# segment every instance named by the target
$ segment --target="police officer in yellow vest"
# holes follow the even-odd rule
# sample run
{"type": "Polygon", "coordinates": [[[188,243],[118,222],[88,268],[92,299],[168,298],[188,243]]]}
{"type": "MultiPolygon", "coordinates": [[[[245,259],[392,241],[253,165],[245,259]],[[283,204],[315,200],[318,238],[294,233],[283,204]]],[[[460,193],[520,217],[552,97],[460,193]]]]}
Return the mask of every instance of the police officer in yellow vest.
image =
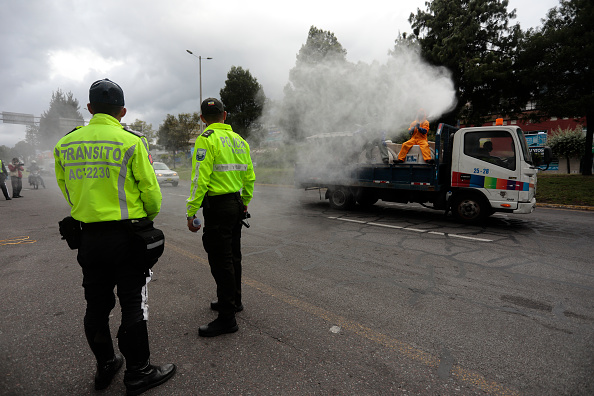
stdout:
{"type": "Polygon", "coordinates": [[[231,126],[224,124],[227,114],[222,103],[214,98],[208,98],[201,103],[201,120],[207,124],[206,130],[197,138],[192,163],[191,192],[187,202],[187,225],[190,231],[197,232],[201,225],[194,226],[193,221],[199,208],[203,206],[204,226],[202,239],[204,248],[208,255],[209,264],[217,287],[217,301],[211,302],[211,309],[219,312],[217,319],[210,323],[199,328],[199,336],[212,337],[238,330],[235,313],[243,310],[241,295],[241,248],[240,244],[242,220],[247,213],[247,206],[252,199],[255,179],[248,143],[232,130],[231,126]]]}
{"type": "Polygon", "coordinates": [[[6,200],[11,200],[6,186],[5,181],[8,175],[5,165],[1,159],[0,160],[0,188],[2,191],[4,195],[6,200]]]}
{"type": "Polygon", "coordinates": [[[117,335],[119,348],[126,361],[124,381],[129,395],[137,395],[168,380],[174,374],[176,367],[172,364],[157,366],[151,365],[149,360],[147,286],[152,274],[149,263],[139,254],[133,228],[136,223],[152,221],[160,211],[162,195],[140,134],[124,129],[119,121],[126,114],[123,91],[119,85],[105,78],[95,82],[90,86],[88,110],[93,116],[88,125],[71,131],[58,142],[54,150],[56,179],[71,209],[71,216],[82,224],[77,258],[83,272],[83,286],[87,305],[84,320],[85,335],[97,362],[95,389],[105,389],[123,364],[123,356],[114,351],[109,325],[109,315],[115,304],[114,290],[116,286],[122,314],[121,324],[117,335]]]}

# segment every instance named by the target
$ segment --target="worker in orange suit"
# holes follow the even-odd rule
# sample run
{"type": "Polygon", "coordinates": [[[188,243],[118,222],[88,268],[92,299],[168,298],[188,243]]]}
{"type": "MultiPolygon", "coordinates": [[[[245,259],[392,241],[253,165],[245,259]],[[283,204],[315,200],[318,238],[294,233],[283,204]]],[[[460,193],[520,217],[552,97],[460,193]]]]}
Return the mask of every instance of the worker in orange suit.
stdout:
{"type": "Polygon", "coordinates": [[[419,145],[424,159],[426,163],[432,163],[434,162],[431,157],[431,151],[428,142],[427,135],[430,126],[423,109],[420,109],[417,114],[416,119],[411,124],[409,128],[409,133],[411,134],[411,138],[403,144],[398,156],[397,160],[393,161],[396,163],[403,163],[409,150],[415,145],[419,145]]]}

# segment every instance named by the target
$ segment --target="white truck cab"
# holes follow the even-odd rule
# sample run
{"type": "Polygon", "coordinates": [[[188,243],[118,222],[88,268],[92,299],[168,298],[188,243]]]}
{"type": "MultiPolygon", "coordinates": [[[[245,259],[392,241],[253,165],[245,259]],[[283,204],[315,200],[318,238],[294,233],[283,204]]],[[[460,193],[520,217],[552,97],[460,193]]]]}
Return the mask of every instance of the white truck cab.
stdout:
{"type": "MultiPolygon", "coordinates": [[[[451,185],[459,196],[470,195],[471,190],[479,191],[488,201],[491,213],[497,211],[502,211],[516,213],[530,213],[534,210],[536,203],[535,194],[537,169],[534,165],[522,130],[515,126],[495,126],[489,127],[462,128],[456,132],[452,152],[451,185]]],[[[472,199],[462,202],[459,198],[452,206],[452,210],[473,210],[473,204],[472,199]]]]}

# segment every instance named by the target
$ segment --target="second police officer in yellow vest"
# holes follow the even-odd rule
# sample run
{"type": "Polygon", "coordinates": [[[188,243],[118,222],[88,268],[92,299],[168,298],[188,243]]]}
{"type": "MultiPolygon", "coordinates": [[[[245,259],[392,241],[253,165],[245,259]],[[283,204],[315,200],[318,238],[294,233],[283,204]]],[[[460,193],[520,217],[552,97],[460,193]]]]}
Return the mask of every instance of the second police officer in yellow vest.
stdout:
{"type": "Polygon", "coordinates": [[[208,127],[196,140],[194,154],[192,161],[191,189],[186,208],[187,224],[190,231],[197,232],[201,225],[194,225],[193,221],[198,210],[202,206],[204,215],[203,246],[208,255],[209,264],[217,287],[217,301],[211,302],[211,309],[218,311],[217,319],[199,328],[199,336],[211,337],[234,332],[238,330],[235,314],[243,309],[241,291],[241,233],[242,221],[247,212],[247,206],[252,199],[255,179],[248,143],[232,130],[231,126],[224,124],[227,114],[222,103],[214,98],[208,98],[201,103],[201,119],[208,127]]]}
{"type": "Polygon", "coordinates": [[[147,287],[152,275],[150,268],[157,260],[148,260],[137,240],[136,225],[150,224],[160,211],[162,196],[145,144],[139,134],[123,129],[120,120],[126,113],[123,90],[117,84],[105,78],[94,83],[90,86],[88,110],[93,116],[88,125],[76,128],[57,142],[54,153],[56,177],[58,184],[71,208],[71,217],[81,222],[80,241],[71,248],[78,247],[78,261],[83,271],[83,284],[87,305],[84,320],[85,335],[97,362],[95,389],[107,388],[123,363],[123,357],[114,351],[109,324],[109,316],[116,303],[114,292],[116,286],[122,314],[118,335],[119,347],[126,361],[125,383],[128,395],[137,395],[168,380],[175,373],[176,365],[153,366],[149,359],[147,287]]]}

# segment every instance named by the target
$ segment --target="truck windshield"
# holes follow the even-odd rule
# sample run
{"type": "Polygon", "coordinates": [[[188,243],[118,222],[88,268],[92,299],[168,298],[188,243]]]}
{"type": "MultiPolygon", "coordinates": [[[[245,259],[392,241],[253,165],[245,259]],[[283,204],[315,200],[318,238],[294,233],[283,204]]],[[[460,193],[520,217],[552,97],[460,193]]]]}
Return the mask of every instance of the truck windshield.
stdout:
{"type": "Polygon", "coordinates": [[[517,128],[516,131],[520,144],[523,155],[524,158],[527,163],[532,164],[533,164],[530,151],[529,151],[527,142],[525,138],[525,136],[523,132],[520,128],[517,128]]]}

